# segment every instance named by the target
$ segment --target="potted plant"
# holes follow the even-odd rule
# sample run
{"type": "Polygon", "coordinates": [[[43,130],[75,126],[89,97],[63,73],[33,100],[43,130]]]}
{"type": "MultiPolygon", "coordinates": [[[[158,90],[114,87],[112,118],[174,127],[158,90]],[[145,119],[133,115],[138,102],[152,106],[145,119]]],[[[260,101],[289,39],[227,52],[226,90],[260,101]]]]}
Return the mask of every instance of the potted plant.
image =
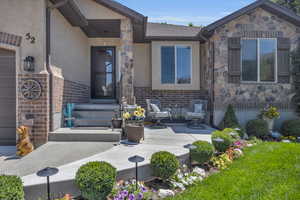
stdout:
{"type": "Polygon", "coordinates": [[[269,131],[272,132],[274,124],[274,119],[276,119],[280,117],[280,113],[276,107],[272,106],[267,106],[269,107],[264,108],[261,112],[262,119],[266,121],[268,124],[269,131]]]}
{"type": "Polygon", "coordinates": [[[127,136],[128,141],[138,143],[140,143],[141,139],[144,138],[144,124],[145,114],[145,110],[139,106],[138,105],[135,109],[130,112],[127,112],[123,113],[123,117],[125,121],[125,133],[127,136]]]}
{"type": "Polygon", "coordinates": [[[114,117],[112,119],[112,124],[113,128],[122,128],[122,125],[123,119],[121,118],[118,110],[115,110],[114,117]]]}

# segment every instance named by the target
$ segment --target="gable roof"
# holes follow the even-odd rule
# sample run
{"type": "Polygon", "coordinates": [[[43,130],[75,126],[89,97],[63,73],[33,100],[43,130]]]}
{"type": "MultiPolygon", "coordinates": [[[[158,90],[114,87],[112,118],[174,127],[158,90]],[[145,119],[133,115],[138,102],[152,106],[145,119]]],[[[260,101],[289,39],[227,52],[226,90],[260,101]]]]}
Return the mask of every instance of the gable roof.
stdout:
{"type": "Polygon", "coordinates": [[[97,3],[102,5],[120,14],[130,18],[131,19],[135,22],[138,22],[143,23],[144,21],[145,16],[123,5],[114,0],[93,0],[97,3]]]}
{"type": "Polygon", "coordinates": [[[227,23],[241,16],[249,13],[253,10],[259,7],[260,7],[294,24],[298,26],[300,26],[300,16],[295,13],[291,10],[276,3],[272,2],[268,0],[258,0],[253,3],[229,15],[221,19],[216,21],[209,25],[204,28],[203,28],[202,32],[206,34],[227,23]]]}
{"type": "Polygon", "coordinates": [[[146,39],[153,40],[177,40],[175,39],[182,40],[199,40],[199,39],[198,35],[201,29],[201,27],[194,27],[179,25],[155,23],[148,22],[147,25],[146,35],[146,39]]]}

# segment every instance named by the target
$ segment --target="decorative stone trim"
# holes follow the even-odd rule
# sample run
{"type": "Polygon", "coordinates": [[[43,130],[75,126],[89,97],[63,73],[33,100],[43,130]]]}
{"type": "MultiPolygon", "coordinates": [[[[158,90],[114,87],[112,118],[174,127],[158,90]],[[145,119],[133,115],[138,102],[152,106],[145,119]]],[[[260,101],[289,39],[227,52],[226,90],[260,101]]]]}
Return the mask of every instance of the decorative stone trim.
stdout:
{"type": "MultiPolygon", "coordinates": [[[[235,103],[237,102],[234,102],[230,103],[234,108],[237,111],[244,111],[253,110],[262,109],[268,105],[271,105],[276,107],[281,110],[290,110],[294,109],[293,104],[289,103],[284,103],[280,102],[274,103],[267,104],[269,103],[253,102],[241,102],[235,103]]],[[[228,104],[225,103],[220,101],[221,102],[215,102],[214,107],[215,110],[224,110],[224,112],[227,108],[228,104]]]]}
{"type": "Polygon", "coordinates": [[[0,43],[1,43],[17,46],[19,47],[21,45],[22,37],[20,36],[15,35],[3,32],[0,32],[0,43]]]}

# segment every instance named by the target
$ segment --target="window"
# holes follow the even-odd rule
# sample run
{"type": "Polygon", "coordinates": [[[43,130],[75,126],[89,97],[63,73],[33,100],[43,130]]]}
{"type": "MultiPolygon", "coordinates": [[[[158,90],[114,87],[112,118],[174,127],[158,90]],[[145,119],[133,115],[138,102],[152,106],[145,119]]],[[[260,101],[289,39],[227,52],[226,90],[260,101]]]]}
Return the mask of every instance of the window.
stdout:
{"type": "Polygon", "coordinates": [[[242,81],[261,82],[276,82],[276,70],[277,64],[276,62],[277,58],[276,54],[277,44],[277,39],[242,39],[241,45],[242,67],[242,81]]]}
{"type": "Polygon", "coordinates": [[[190,84],[191,82],[191,47],[189,46],[162,46],[161,49],[161,83],[164,84],[190,84]]]}

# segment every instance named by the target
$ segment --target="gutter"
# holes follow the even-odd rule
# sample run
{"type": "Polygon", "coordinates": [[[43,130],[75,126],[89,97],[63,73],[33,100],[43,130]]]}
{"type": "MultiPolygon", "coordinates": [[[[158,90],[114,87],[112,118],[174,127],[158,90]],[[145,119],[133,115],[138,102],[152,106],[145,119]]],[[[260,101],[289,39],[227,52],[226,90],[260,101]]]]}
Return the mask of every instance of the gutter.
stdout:
{"type": "Polygon", "coordinates": [[[50,122],[49,127],[50,132],[53,131],[54,126],[53,117],[53,98],[52,100],[53,94],[53,74],[51,70],[50,62],[51,52],[51,13],[52,9],[55,9],[60,7],[63,6],[68,3],[69,0],[65,0],[53,5],[50,5],[49,0],[46,0],[46,6],[47,4],[46,11],[46,67],[47,71],[49,74],[49,118],[50,122]]]}

